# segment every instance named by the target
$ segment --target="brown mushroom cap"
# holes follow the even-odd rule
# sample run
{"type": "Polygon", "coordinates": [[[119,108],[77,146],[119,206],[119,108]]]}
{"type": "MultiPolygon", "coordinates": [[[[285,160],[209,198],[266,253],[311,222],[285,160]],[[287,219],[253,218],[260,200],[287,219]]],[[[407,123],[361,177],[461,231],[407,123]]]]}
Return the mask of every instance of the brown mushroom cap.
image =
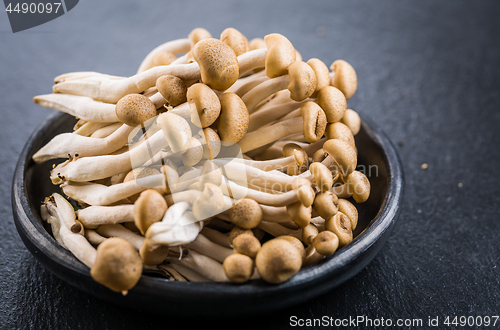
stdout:
{"type": "Polygon", "coordinates": [[[297,144],[293,143],[286,143],[282,149],[284,157],[294,156],[295,160],[296,160],[296,164],[291,165],[287,166],[287,175],[297,175],[305,171],[307,167],[308,157],[307,153],[297,144]]]}
{"type": "Polygon", "coordinates": [[[304,100],[311,96],[315,92],[317,83],[316,74],[312,68],[304,62],[300,61],[294,61],[288,68],[288,74],[290,77],[290,84],[288,85],[288,89],[290,92],[290,98],[295,101],[299,102],[304,100]]]}
{"type": "Polygon", "coordinates": [[[204,151],[201,142],[197,139],[193,137],[192,137],[185,146],[185,151],[182,155],[182,160],[184,165],[187,166],[193,166],[200,162],[203,158],[204,151]]]}
{"type": "Polygon", "coordinates": [[[260,223],[262,219],[263,214],[260,206],[255,200],[247,198],[243,198],[237,203],[229,210],[229,218],[232,223],[241,228],[246,229],[251,229],[257,227],[260,223]]]}
{"type": "Polygon", "coordinates": [[[369,198],[370,194],[370,183],[367,177],[362,173],[358,171],[354,171],[347,176],[347,182],[348,191],[352,193],[354,200],[359,203],[363,203],[369,198]]]}
{"type": "Polygon", "coordinates": [[[287,241],[293,245],[297,250],[301,256],[302,260],[304,261],[306,257],[306,252],[303,243],[297,238],[293,236],[289,235],[282,235],[275,238],[276,239],[282,239],[287,241]]]}
{"type": "Polygon", "coordinates": [[[161,264],[165,260],[167,256],[169,251],[169,247],[165,245],[161,245],[154,248],[150,245],[149,239],[145,239],[139,251],[139,254],[143,263],[148,266],[155,266],[161,264]]]}
{"type": "Polygon", "coordinates": [[[230,255],[226,257],[223,263],[223,268],[226,275],[231,282],[238,283],[244,283],[248,281],[252,275],[254,270],[254,263],[252,259],[246,255],[238,253],[230,255]]]}
{"type": "Polygon", "coordinates": [[[330,218],[325,221],[325,229],[332,232],[336,234],[339,240],[339,247],[343,247],[349,243],[353,240],[353,235],[351,221],[346,215],[341,212],[337,212],[334,216],[330,218]]]}
{"type": "Polygon", "coordinates": [[[256,257],[255,262],[260,275],[266,282],[273,283],[280,283],[286,281],[294,275],[300,270],[302,263],[302,257],[297,249],[291,243],[284,239],[272,239],[263,244],[256,257]]]}
{"type": "Polygon", "coordinates": [[[332,187],[334,183],[334,179],[332,173],[328,168],[328,167],[321,163],[317,162],[313,162],[309,167],[310,172],[312,173],[315,179],[316,184],[322,193],[323,192],[327,191],[332,187]]]}
{"type": "Polygon", "coordinates": [[[234,239],[240,235],[242,234],[246,234],[254,236],[252,230],[248,229],[244,229],[237,226],[236,226],[229,232],[228,237],[228,239],[230,246],[233,246],[234,239]]]}
{"type": "Polygon", "coordinates": [[[206,159],[215,159],[219,153],[221,149],[221,141],[219,136],[216,131],[209,127],[203,129],[203,144],[204,152],[203,157],[206,159]]]}
{"type": "Polygon", "coordinates": [[[135,201],[134,206],[134,220],[135,224],[144,236],[147,230],[153,223],[161,221],[164,215],[167,210],[168,206],[165,200],[161,194],[157,191],[153,189],[147,189],[140,194],[139,198],[135,201]]]}
{"type": "Polygon", "coordinates": [[[156,82],[156,86],[161,95],[162,95],[171,106],[177,106],[187,101],[186,95],[187,89],[185,82],[181,79],[175,76],[171,75],[163,75],[158,78],[156,82]]]}
{"type": "Polygon", "coordinates": [[[313,154],[312,159],[313,162],[322,162],[328,155],[329,154],[325,152],[323,148],[322,148],[318,150],[313,154]]]}
{"type": "Polygon", "coordinates": [[[344,115],[341,120],[342,123],[349,127],[353,135],[357,135],[359,131],[361,126],[361,120],[357,112],[351,109],[347,109],[344,114],[344,115]]]}
{"type": "Polygon", "coordinates": [[[259,49],[266,48],[266,43],[263,38],[253,38],[249,43],[249,48],[250,50],[254,50],[259,49]]]}
{"type": "Polygon", "coordinates": [[[349,218],[351,222],[352,230],[355,230],[357,226],[358,220],[358,212],[356,208],[352,203],[345,199],[338,199],[338,211],[342,212],[344,214],[349,218]]]}
{"type": "Polygon", "coordinates": [[[304,178],[298,177],[299,178],[295,178],[292,182],[292,189],[297,191],[298,198],[301,203],[306,207],[307,207],[311,206],[314,200],[315,196],[315,192],[311,185],[310,181],[304,178]]]}
{"type": "Polygon", "coordinates": [[[314,238],[318,233],[319,231],[317,227],[312,223],[311,223],[306,226],[307,227],[302,228],[302,240],[305,244],[310,245],[312,242],[314,238]]]}
{"type": "Polygon", "coordinates": [[[316,211],[323,219],[327,219],[335,215],[338,211],[338,203],[339,199],[333,192],[329,191],[325,191],[317,194],[314,201],[313,206],[316,211]]]}
{"type": "Polygon", "coordinates": [[[125,293],[134,287],[141,277],[143,265],[139,254],[132,244],[121,238],[114,237],[108,239],[100,244],[97,248],[96,260],[90,271],[92,278],[97,282],[105,286],[114,291],[125,293]]]}
{"type": "Polygon", "coordinates": [[[275,33],[264,36],[264,39],[267,47],[267,51],[265,65],[266,75],[270,78],[274,78],[288,73],[288,68],[296,59],[296,53],[294,48],[290,41],[285,37],[280,34],[275,33]]]}
{"type": "Polygon", "coordinates": [[[196,45],[199,41],[207,38],[211,38],[212,36],[210,33],[210,32],[203,28],[195,28],[189,33],[188,37],[191,41],[192,46],[196,45]]]}
{"type": "Polygon", "coordinates": [[[324,63],[324,62],[316,58],[312,58],[306,62],[313,70],[315,73],[317,81],[316,88],[311,97],[316,97],[319,91],[320,90],[324,87],[330,85],[330,76],[328,67],[324,63]]]}
{"type": "Polygon", "coordinates": [[[355,140],[353,135],[349,127],[344,124],[340,122],[334,122],[336,123],[331,123],[326,126],[325,135],[328,139],[338,139],[343,140],[347,142],[354,148],[355,148],[355,140]]]}
{"type": "Polygon", "coordinates": [[[236,55],[238,56],[248,51],[250,48],[248,40],[241,32],[233,28],[227,28],[221,33],[220,40],[225,43],[232,48],[236,55]]]}
{"type": "Polygon", "coordinates": [[[168,65],[177,59],[177,57],[172,52],[168,51],[161,51],[163,52],[156,53],[153,58],[152,61],[152,65],[155,66],[168,65]]]}
{"type": "Polygon", "coordinates": [[[224,195],[219,187],[211,183],[205,183],[204,188],[201,195],[194,201],[192,206],[192,210],[194,217],[198,220],[204,220],[220,213],[224,206],[224,195]]]}
{"type": "Polygon", "coordinates": [[[318,93],[317,98],[317,102],[319,106],[323,109],[326,115],[328,123],[337,122],[341,120],[347,108],[347,102],[345,97],[343,93],[338,89],[334,87],[330,86],[324,86],[318,93]]]}
{"type": "Polygon", "coordinates": [[[357,76],[355,71],[353,67],[347,62],[343,60],[335,60],[330,67],[335,74],[332,80],[332,85],[340,90],[345,96],[347,100],[352,97],[356,91],[357,87],[357,76]]]}
{"type": "Polygon", "coordinates": [[[337,249],[339,245],[339,240],[336,234],[330,231],[326,230],[319,233],[314,239],[314,246],[318,253],[328,256],[332,255],[337,249]]]}
{"type": "Polygon", "coordinates": [[[261,247],[261,243],[253,234],[244,233],[235,237],[232,242],[233,247],[236,252],[242,254],[247,255],[254,260],[258,252],[261,247]]]}
{"type": "Polygon", "coordinates": [[[320,106],[314,102],[308,101],[301,106],[300,111],[303,121],[304,138],[305,138],[307,142],[312,143],[318,141],[323,135],[325,131],[327,123],[326,117],[324,112],[320,106]]]}
{"type": "Polygon", "coordinates": [[[117,103],[115,109],[116,114],[119,120],[124,123],[130,126],[137,126],[142,124],[146,121],[156,116],[157,114],[156,108],[152,101],[147,97],[143,95],[139,94],[128,94],[121,98],[117,103]]]}
{"type": "Polygon", "coordinates": [[[349,143],[339,139],[332,139],[326,141],[323,146],[323,149],[331,155],[339,166],[343,176],[346,177],[354,171],[356,167],[357,163],[357,156],[356,151],[349,143]]]}
{"type": "Polygon", "coordinates": [[[223,144],[226,142],[236,143],[241,140],[248,130],[249,122],[249,114],[245,104],[237,94],[229,92],[221,95],[220,99],[221,105],[221,112],[218,123],[218,133],[223,144]]]}
{"type": "Polygon", "coordinates": [[[207,38],[202,40],[201,40],[193,47],[192,52],[194,58],[200,67],[201,78],[202,82],[214,89],[219,90],[225,90],[235,83],[239,76],[239,64],[235,53],[228,45],[214,38],[207,38]]]}
{"type": "Polygon", "coordinates": [[[199,127],[205,128],[213,124],[219,116],[221,109],[221,104],[217,95],[210,87],[202,83],[197,83],[187,88],[187,98],[190,108],[191,119],[192,123],[199,127]]]}
{"type": "Polygon", "coordinates": [[[298,202],[292,203],[286,206],[286,208],[287,212],[290,217],[299,227],[303,228],[307,226],[310,222],[311,218],[312,206],[306,207],[299,201],[298,202]]]}

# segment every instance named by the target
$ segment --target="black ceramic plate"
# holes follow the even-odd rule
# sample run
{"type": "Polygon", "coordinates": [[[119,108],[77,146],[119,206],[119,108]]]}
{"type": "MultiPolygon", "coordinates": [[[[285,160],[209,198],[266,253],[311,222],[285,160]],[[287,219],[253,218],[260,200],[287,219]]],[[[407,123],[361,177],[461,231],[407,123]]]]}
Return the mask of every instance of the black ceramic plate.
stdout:
{"type": "Polygon", "coordinates": [[[390,235],[399,211],[403,189],[403,178],[402,167],[394,147],[382,131],[374,124],[363,117],[361,130],[356,137],[358,152],[358,166],[364,166],[371,183],[371,195],[367,202],[358,205],[359,220],[354,239],[351,243],[317,264],[303,269],[288,281],[277,285],[268,284],[261,280],[254,280],[242,285],[227,283],[190,283],[169,281],[153,275],[143,275],[137,285],[125,296],[110,290],[93,281],[87,268],[68,251],[58,245],[42,222],[40,214],[40,206],[45,197],[59,190],[48,180],[53,161],[38,166],[30,159],[35,152],[57,134],[71,131],[76,119],[66,114],[55,113],[45,120],[31,136],[20,156],[15,173],[12,190],[12,204],[16,227],[24,243],[31,252],[46,268],[71,285],[89,294],[109,302],[132,308],[141,308],[162,313],[221,316],[229,316],[269,312],[295,305],[324,293],[350,279],[369,263],[379,251],[390,235]]]}

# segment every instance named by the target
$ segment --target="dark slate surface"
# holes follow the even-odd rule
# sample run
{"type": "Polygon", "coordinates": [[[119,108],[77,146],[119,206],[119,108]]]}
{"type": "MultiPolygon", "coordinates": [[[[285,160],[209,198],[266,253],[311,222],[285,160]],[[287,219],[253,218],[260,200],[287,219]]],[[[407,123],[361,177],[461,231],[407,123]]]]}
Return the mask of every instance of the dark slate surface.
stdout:
{"type": "Polygon", "coordinates": [[[94,1],[81,1],[72,11],[53,21],[25,32],[12,34],[5,12],[0,14],[0,97],[2,156],[0,160],[1,181],[0,228],[0,327],[5,329],[24,328],[142,328],[210,325],[209,321],[197,319],[179,320],[123,310],[76,291],[44,269],[25,248],[15,229],[10,204],[10,185],[16,160],[30,133],[51,111],[33,105],[32,96],[50,92],[53,77],[64,72],[90,70],[119,75],[132,75],[143,58],[152,48],[165,41],[186,36],[193,27],[205,27],[216,37],[225,27],[235,27],[251,38],[274,32],[285,34],[306,59],[316,56],[328,64],[339,57],[349,61],[358,72],[359,89],[348,105],[374,119],[398,146],[406,174],[406,190],[400,218],[391,238],[373,262],[350,281],[317,299],[271,316],[229,322],[238,328],[288,327],[290,317],[317,318],[324,316],[345,318],[363,315],[372,318],[420,318],[468,315],[499,315],[500,297],[500,197],[499,193],[500,139],[500,44],[499,3],[494,1],[234,1],[94,1]],[[420,169],[423,162],[428,164],[428,170],[420,169]]]}

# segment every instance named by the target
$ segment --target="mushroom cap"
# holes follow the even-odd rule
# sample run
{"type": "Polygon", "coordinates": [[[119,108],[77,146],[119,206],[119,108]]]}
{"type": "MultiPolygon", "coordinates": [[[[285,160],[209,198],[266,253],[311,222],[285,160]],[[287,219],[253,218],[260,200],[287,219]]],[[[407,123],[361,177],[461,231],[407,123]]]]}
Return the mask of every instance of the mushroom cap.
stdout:
{"type": "Polygon", "coordinates": [[[234,205],[229,211],[229,218],[232,223],[241,228],[246,229],[251,229],[257,227],[260,223],[262,219],[263,214],[260,206],[255,200],[247,198],[243,198],[234,205]]]}
{"type": "Polygon", "coordinates": [[[263,38],[253,38],[249,43],[249,48],[250,50],[254,50],[259,49],[266,48],[266,43],[263,38]]]}
{"type": "Polygon", "coordinates": [[[196,126],[204,128],[213,124],[219,116],[221,109],[221,105],[217,94],[208,86],[202,83],[197,83],[187,88],[187,99],[190,106],[191,121],[196,126]]]}
{"type": "Polygon", "coordinates": [[[244,229],[237,226],[236,226],[232,228],[228,235],[228,239],[230,246],[233,246],[234,239],[240,235],[244,234],[248,234],[254,236],[253,231],[249,229],[244,229]]]}
{"type": "Polygon", "coordinates": [[[135,201],[134,206],[134,222],[137,228],[141,231],[142,235],[144,235],[149,227],[154,223],[161,221],[164,215],[167,210],[168,206],[165,200],[161,194],[157,191],[153,189],[147,189],[140,194],[139,198],[135,201]]]}
{"type": "Polygon", "coordinates": [[[359,131],[361,126],[361,120],[357,112],[351,109],[347,109],[344,114],[344,115],[341,120],[342,123],[349,127],[353,135],[357,135],[359,131]]]}
{"type": "Polygon", "coordinates": [[[352,193],[354,200],[358,203],[363,203],[369,198],[370,194],[370,183],[367,177],[361,172],[357,171],[354,171],[348,175],[346,179],[347,187],[348,187],[348,191],[352,193]]]}
{"type": "Polygon", "coordinates": [[[296,164],[288,165],[286,169],[288,175],[297,175],[301,173],[307,169],[308,157],[307,153],[297,144],[293,143],[288,143],[283,146],[282,150],[285,157],[294,156],[296,164]]]}
{"type": "Polygon", "coordinates": [[[315,193],[310,181],[304,178],[298,177],[299,178],[295,178],[292,182],[292,189],[297,191],[298,198],[301,203],[306,207],[307,207],[311,206],[313,202],[315,197],[315,193]]]}
{"type": "Polygon", "coordinates": [[[357,156],[356,151],[349,143],[339,139],[332,139],[326,141],[323,146],[323,149],[331,155],[339,166],[343,176],[346,177],[354,171],[356,167],[357,163],[357,156]]]}
{"type": "Polygon", "coordinates": [[[177,57],[171,52],[166,50],[155,54],[152,60],[152,65],[155,66],[168,65],[177,59],[177,57]]]}
{"type": "Polygon", "coordinates": [[[319,91],[320,90],[324,87],[330,85],[330,73],[328,68],[324,62],[316,58],[311,58],[306,62],[313,70],[316,76],[317,83],[316,86],[315,90],[311,96],[312,97],[316,97],[319,91]]]}
{"type": "Polygon", "coordinates": [[[338,199],[338,211],[342,212],[344,214],[349,218],[351,222],[352,230],[355,230],[357,226],[358,220],[358,212],[355,206],[349,201],[345,199],[338,199]]]}
{"type": "Polygon", "coordinates": [[[194,137],[192,137],[185,146],[185,151],[182,155],[182,160],[184,165],[187,166],[193,166],[200,162],[203,158],[203,156],[204,152],[203,147],[200,141],[194,137]]]}
{"type": "Polygon", "coordinates": [[[210,33],[210,32],[203,28],[198,27],[198,28],[193,29],[189,34],[188,37],[191,41],[192,46],[196,45],[199,41],[207,38],[211,38],[212,36],[210,33]]]}
{"type": "Polygon", "coordinates": [[[313,154],[312,159],[313,162],[322,162],[328,155],[329,154],[325,152],[323,148],[319,149],[313,154]]]}
{"type": "Polygon", "coordinates": [[[254,263],[252,259],[248,256],[240,253],[236,253],[230,255],[226,257],[223,263],[223,268],[226,275],[231,282],[238,283],[244,283],[248,281],[252,275],[254,270],[254,263]]]}
{"type": "Polygon", "coordinates": [[[156,82],[156,86],[161,95],[162,95],[171,106],[177,106],[187,101],[186,95],[187,89],[185,82],[181,79],[175,76],[171,75],[163,75],[158,78],[156,82]]]}
{"type": "Polygon", "coordinates": [[[253,234],[244,233],[235,237],[232,242],[234,250],[238,253],[246,255],[253,259],[255,259],[256,256],[261,247],[261,243],[253,234]]]}
{"type": "Polygon", "coordinates": [[[224,195],[219,187],[211,183],[205,183],[202,193],[198,198],[194,200],[192,207],[192,211],[194,216],[197,220],[204,220],[215,215],[219,214],[222,210],[224,206],[224,195]]]}
{"type": "Polygon", "coordinates": [[[161,264],[166,258],[168,254],[169,250],[169,246],[164,245],[160,245],[154,248],[151,247],[149,239],[145,239],[139,250],[139,254],[143,263],[148,266],[155,266],[161,264]]]}
{"type": "Polygon", "coordinates": [[[325,258],[325,256],[321,254],[315,249],[314,244],[310,244],[306,249],[306,255],[305,259],[303,263],[303,267],[306,267],[315,264],[325,258]]]}
{"type": "Polygon", "coordinates": [[[221,141],[219,136],[216,131],[209,127],[204,128],[202,133],[203,141],[204,152],[203,157],[206,159],[215,159],[218,155],[221,149],[221,141]]]}
{"type": "Polygon", "coordinates": [[[192,136],[191,129],[189,123],[185,119],[178,115],[174,114],[170,112],[166,112],[159,115],[157,119],[157,123],[161,128],[166,139],[171,149],[175,153],[184,152],[186,144],[188,143],[192,136]]]}
{"type": "Polygon", "coordinates": [[[328,123],[336,122],[341,120],[347,108],[347,102],[345,97],[343,93],[338,89],[334,87],[330,86],[324,86],[318,93],[317,98],[317,102],[319,106],[323,109],[326,115],[328,123]]]}
{"type": "Polygon", "coordinates": [[[347,62],[343,60],[335,60],[330,67],[335,74],[331,82],[333,86],[339,89],[344,94],[346,99],[348,99],[352,97],[356,91],[357,87],[357,76],[355,71],[353,67],[347,62]]]}
{"type": "Polygon", "coordinates": [[[330,123],[326,126],[325,135],[328,139],[338,139],[343,140],[347,142],[354,148],[355,148],[355,140],[351,130],[350,130],[348,126],[347,126],[341,122],[337,122],[333,123],[330,123]]]}
{"type": "Polygon", "coordinates": [[[236,143],[241,140],[246,133],[248,129],[250,117],[246,105],[237,94],[228,92],[221,95],[220,99],[221,105],[221,112],[218,123],[218,133],[222,142],[227,142],[236,143]]]}
{"type": "Polygon", "coordinates": [[[287,38],[280,34],[274,33],[265,36],[264,39],[267,47],[267,51],[265,65],[265,69],[266,75],[270,78],[274,78],[288,73],[288,68],[296,59],[296,55],[295,48],[287,38]]]}
{"type": "Polygon", "coordinates": [[[302,241],[308,245],[310,245],[312,242],[314,238],[318,233],[319,231],[317,227],[312,223],[309,223],[306,227],[302,228],[302,241]]]}
{"type": "Polygon", "coordinates": [[[235,53],[228,45],[214,38],[206,38],[196,43],[192,50],[192,53],[194,58],[200,67],[201,78],[202,82],[214,89],[222,91],[228,89],[239,78],[239,64],[235,53]]]}
{"type": "Polygon", "coordinates": [[[289,235],[282,235],[275,238],[276,239],[282,239],[287,241],[293,245],[297,250],[301,256],[303,262],[305,260],[306,256],[306,250],[304,247],[303,243],[296,237],[289,235]]]}
{"type": "Polygon", "coordinates": [[[288,73],[290,78],[290,82],[288,86],[288,90],[290,91],[290,99],[297,101],[302,101],[308,98],[315,92],[317,84],[317,80],[316,75],[314,71],[309,65],[302,61],[294,61],[288,68],[288,73]]]}
{"type": "Polygon", "coordinates": [[[299,200],[298,202],[292,203],[286,206],[286,208],[287,212],[290,217],[299,227],[303,228],[307,226],[310,222],[311,218],[312,208],[311,206],[307,207],[303,205],[299,200]]]}
{"type": "Polygon", "coordinates": [[[313,162],[309,167],[310,172],[313,174],[316,183],[321,192],[327,191],[333,186],[334,182],[333,176],[331,171],[324,164],[317,162],[313,162]]]}
{"type": "Polygon", "coordinates": [[[139,94],[129,94],[122,97],[117,103],[115,109],[116,114],[119,120],[127,125],[135,127],[156,116],[157,114],[156,108],[152,101],[147,97],[143,95],[139,94]]]}
{"type": "Polygon", "coordinates": [[[263,244],[256,257],[255,262],[260,275],[266,282],[273,283],[280,283],[286,281],[294,275],[300,270],[302,263],[302,257],[297,248],[294,248],[293,244],[284,239],[279,239],[275,238],[270,240],[263,244]]]}
{"type": "Polygon", "coordinates": [[[241,32],[233,28],[227,28],[220,34],[220,40],[225,43],[232,48],[236,55],[236,57],[248,51],[250,48],[248,40],[241,32]]]}
{"type": "Polygon", "coordinates": [[[353,240],[353,235],[351,221],[346,215],[341,212],[337,212],[335,215],[330,218],[326,219],[325,224],[325,229],[332,232],[338,236],[339,242],[339,247],[343,247],[349,243],[353,240]]]}
{"type": "Polygon", "coordinates": [[[313,206],[316,211],[323,219],[327,219],[335,215],[338,211],[338,206],[339,200],[337,196],[333,192],[329,191],[325,191],[317,194],[314,201],[313,206]]]}
{"type": "Polygon", "coordinates": [[[143,265],[139,254],[132,244],[121,238],[112,237],[99,244],[97,251],[96,260],[90,271],[92,278],[97,282],[116,292],[126,292],[134,287],[141,277],[143,265]]]}
{"type": "Polygon", "coordinates": [[[309,101],[300,106],[300,112],[303,119],[303,125],[304,137],[308,143],[312,143],[318,141],[323,135],[325,131],[327,124],[327,120],[324,112],[320,106],[314,102],[309,101]]]}
{"type": "Polygon", "coordinates": [[[328,256],[332,255],[337,249],[339,245],[339,240],[336,234],[330,231],[326,230],[321,232],[314,238],[313,242],[314,246],[318,253],[328,256]]]}

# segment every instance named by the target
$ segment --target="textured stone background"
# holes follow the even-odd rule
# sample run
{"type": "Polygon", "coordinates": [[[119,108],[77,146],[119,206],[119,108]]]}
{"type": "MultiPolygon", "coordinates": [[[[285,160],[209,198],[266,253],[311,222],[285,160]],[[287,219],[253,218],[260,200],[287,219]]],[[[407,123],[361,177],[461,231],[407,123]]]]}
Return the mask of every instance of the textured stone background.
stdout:
{"type": "Polygon", "coordinates": [[[132,75],[147,52],[162,42],[186,36],[194,26],[204,27],[217,37],[225,27],[235,27],[251,39],[276,31],[287,36],[306,59],[316,56],[328,64],[339,57],[349,61],[358,72],[359,89],[348,105],[376,121],[396,144],[403,162],[406,178],[405,196],[399,221],[390,239],[374,260],[353,279],[321,297],[269,317],[258,317],[231,324],[240,328],[288,327],[290,315],[306,318],[328,316],[339,318],[362,315],[372,318],[422,318],[452,315],[498,315],[500,303],[500,196],[499,192],[500,140],[500,44],[499,3],[494,1],[216,1],[103,1],[89,0],[80,2],[72,11],[53,21],[25,32],[12,34],[5,12],[0,14],[0,100],[2,154],[0,158],[0,223],[0,328],[24,328],[142,328],[161,327],[176,329],[181,325],[208,326],[210,321],[197,319],[179,320],[123,310],[76,291],[44,269],[25,248],[15,229],[10,204],[10,187],[15,164],[22,147],[35,127],[51,112],[32,104],[32,96],[51,92],[52,78],[64,72],[89,70],[118,75],[132,75]],[[421,163],[428,163],[428,170],[421,170],[421,163]]]}

